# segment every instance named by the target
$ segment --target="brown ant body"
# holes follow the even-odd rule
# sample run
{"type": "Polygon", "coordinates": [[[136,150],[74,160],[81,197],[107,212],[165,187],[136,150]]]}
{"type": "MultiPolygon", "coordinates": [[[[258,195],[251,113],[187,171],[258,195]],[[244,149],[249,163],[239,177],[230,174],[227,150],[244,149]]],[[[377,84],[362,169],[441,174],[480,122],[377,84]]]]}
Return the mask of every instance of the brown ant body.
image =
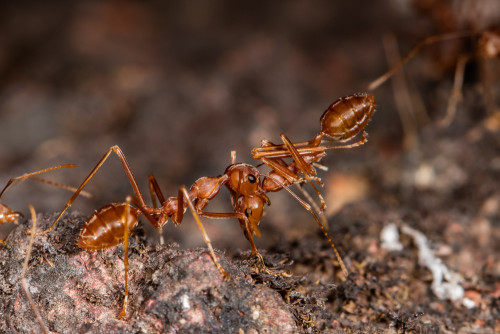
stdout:
{"type": "MultiPolygon", "coordinates": [[[[280,135],[284,145],[276,145],[266,140],[262,140],[261,147],[252,150],[252,157],[269,166],[272,170],[263,182],[264,191],[278,191],[291,184],[304,182],[304,178],[308,181],[314,180],[320,182],[319,178],[315,178],[316,171],[313,165],[321,160],[326,154],[326,149],[350,148],[364,144],[368,139],[365,131],[361,140],[350,145],[334,146],[326,146],[322,145],[325,138],[333,142],[345,142],[354,138],[367,124],[375,110],[375,103],[373,95],[357,94],[339,99],[331,105],[320,118],[321,130],[311,141],[292,143],[284,133],[280,135]],[[282,160],[289,157],[293,158],[293,163],[287,164],[282,160]],[[304,177],[299,176],[301,173],[304,177]]],[[[321,202],[321,212],[325,207],[324,201],[318,191],[321,202]]]]}
{"type": "MultiPolygon", "coordinates": [[[[369,84],[368,90],[371,91],[377,88],[393,75],[397,71],[408,61],[413,57],[425,46],[443,41],[478,36],[476,50],[471,53],[461,54],[457,60],[454,78],[453,90],[449,98],[447,110],[445,117],[438,122],[442,126],[447,126],[453,121],[456,110],[456,104],[461,98],[461,92],[463,83],[463,79],[466,63],[475,58],[492,59],[500,57],[500,27],[494,27],[478,33],[469,31],[463,32],[458,32],[428,37],[414,47],[410,52],[388,71],[369,84]]],[[[487,106],[491,111],[494,107],[490,96],[486,96],[487,100],[487,106]]]]}
{"type": "MultiPolygon", "coordinates": [[[[0,193],[0,199],[9,187],[19,182],[21,182],[27,179],[31,179],[52,185],[69,190],[74,191],[74,188],[48,180],[37,178],[36,175],[48,172],[54,170],[64,168],[71,168],[77,166],[73,164],[66,164],[52,167],[45,169],[29,173],[24,174],[20,176],[16,177],[10,179],[0,193]]],[[[0,224],[12,223],[19,224],[19,218],[23,216],[21,213],[13,211],[10,207],[0,202],[0,224]]],[[[5,241],[1,240],[0,241],[1,244],[5,244],[5,241]]]]}
{"type": "MultiPolygon", "coordinates": [[[[185,186],[181,186],[176,197],[165,198],[154,176],[149,175],[149,185],[153,206],[147,205],[122,150],[117,146],[111,147],[101,159],[68,201],[51,226],[39,234],[44,234],[50,231],[78,196],[85,186],[113,152],[118,156],[136,196],[127,196],[126,202],[107,205],[98,210],[90,217],[81,230],[78,245],[85,250],[94,250],[111,247],[123,243],[125,250],[124,262],[125,270],[125,296],[120,316],[126,316],[128,301],[128,237],[137,226],[139,214],[144,214],[153,226],[160,231],[170,218],[175,225],[181,224],[185,210],[189,207],[200,229],[215,265],[226,278],[231,277],[220,265],[199,216],[216,219],[237,218],[250,244],[252,253],[256,256],[262,269],[267,270],[255,244],[253,236],[261,236],[258,227],[266,204],[271,204],[266,192],[278,191],[284,189],[290,192],[315,218],[334,250],[346,275],[347,271],[331,239],[312,208],[288,189],[291,184],[316,181],[320,182],[313,165],[323,158],[327,149],[355,147],[366,142],[366,133],[361,141],[354,144],[341,146],[322,146],[322,141],[325,136],[333,141],[349,141],[365,127],[374,110],[374,98],[370,95],[354,95],[339,100],[328,108],[321,118],[322,131],[309,142],[292,143],[282,134],[284,145],[275,145],[267,141],[263,142],[262,147],[253,150],[253,156],[273,169],[265,176],[254,166],[242,163],[235,163],[236,155],[232,151],[231,158],[232,162],[221,176],[199,178],[188,190],[185,186]],[[229,189],[233,212],[208,212],[204,210],[211,200],[217,196],[224,185],[229,189]],[[293,162],[287,164],[283,158],[292,158],[293,162]],[[156,198],[161,203],[158,208],[156,198]]],[[[317,191],[324,210],[324,201],[315,187],[317,191]]]]}

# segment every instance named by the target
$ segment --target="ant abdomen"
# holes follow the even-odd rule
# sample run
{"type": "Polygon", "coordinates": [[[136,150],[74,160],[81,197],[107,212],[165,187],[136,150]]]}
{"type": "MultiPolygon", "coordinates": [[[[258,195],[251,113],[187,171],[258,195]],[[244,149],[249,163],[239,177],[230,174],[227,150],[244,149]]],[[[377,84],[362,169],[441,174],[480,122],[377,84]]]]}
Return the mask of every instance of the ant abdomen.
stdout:
{"type": "Polygon", "coordinates": [[[140,210],[131,206],[126,203],[115,203],[105,206],[96,211],[88,220],[82,229],[78,241],[78,246],[84,249],[91,250],[103,249],[120,244],[124,241],[124,220],[126,216],[125,210],[127,205],[129,207],[128,220],[128,236],[135,229],[138,223],[138,217],[140,210]]]}
{"type": "Polygon", "coordinates": [[[357,135],[367,124],[375,110],[375,100],[373,95],[363,94],[357,94],[342,98],[333,103],[323,114],[320,119],[321,125],[321,135],[326,136],[335,141],[345,141],[350,139],[357,135]]]}

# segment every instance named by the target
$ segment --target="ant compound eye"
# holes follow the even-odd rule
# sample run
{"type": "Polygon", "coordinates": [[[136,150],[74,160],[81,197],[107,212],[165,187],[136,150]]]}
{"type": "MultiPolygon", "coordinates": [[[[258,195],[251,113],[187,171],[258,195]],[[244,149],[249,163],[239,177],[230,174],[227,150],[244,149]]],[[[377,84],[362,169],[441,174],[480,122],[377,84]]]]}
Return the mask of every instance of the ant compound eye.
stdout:
{"type": "Polygon", "coordinates": [[[250,174],[249,173],[248,178],[249,182],[251,183],[255,183],[257,179],[256,178],[254,175],[250,174]]]}

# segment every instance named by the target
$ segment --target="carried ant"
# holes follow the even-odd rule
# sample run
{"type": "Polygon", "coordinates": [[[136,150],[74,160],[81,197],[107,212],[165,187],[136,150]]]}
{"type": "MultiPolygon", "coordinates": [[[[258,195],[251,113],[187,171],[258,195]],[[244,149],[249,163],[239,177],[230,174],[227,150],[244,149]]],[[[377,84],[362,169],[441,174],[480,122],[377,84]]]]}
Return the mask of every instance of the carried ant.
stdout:
{"type": "Polygon", "coordinates": [[[180,187],[176,197],[165,198],[154,176],[150,174],[148,183],[153,206],[147,205],[125,156],[119,146],[112,146],[98,162],[69,200],[50,227],[37,235],[45,234],[52,230],[64,213],[73,203],[86,185],[113,152],[118,156],[133,190],[135,196],[127,196],[125,202],[109,204],[97,210],[82,227],[78,241],[78,246],[89,251],[107,248],[124,243],[125,296],[120,316],[126,317],[128,302],[128,237],[138,225],[138,215],[143,214],[156,229],[161,230],[170,218],[176,226],[180,224],[188,207],[197,223],[214,263],[225,278],[231,277],[219,263],[200,217],[216,219],[237,218],[250,245],[252,254],[256,257],[262,270],[267,271],[265,264],[255,245],[254,235],[260,236],[258,226],[262,218],[265,205],[270,205],[270,201],[266,193],[284,189],[291,193],[313,216],[335,252],[343,272],[347,276],[347,270],[329,235],[310,205],[293,193],[288,187],[293,184],[310,183],[316,191],[321,202],[321,208],[315,211],[324,210],[326,204],[312,181],[321,182],[314,167],[326,154],[327,149],[350,148],[364,144],[368,140],[365,132],[362,139],[356,143],[338,146],[325,146],[322,141],[343,142],[351,140],[366,126],[375,109],[375,104],[373,95],[359,94],[342,98],[332,104],[321,117],[321,131],[311,141],[292,143],[284,134],[280,135],[285,145],[275,145],[268,141],[263,141],[262,146],[252,151],[253,157],[272,168],[268,174],[262,174],[257,167],[243,163],[236,163],[236,153],[231,151],[231,162],[222,175],[214,177],[201,177],[189,189],[184,186],[180,187]],[[205,207],[217,196],[224,185],[229,189],[233,212],[206,212],[205,207]],[[286,164],[284,158],[292,158],[293,162],[286,164]],[[160,206],[156,205],[159,199],[160,206]]]}
{"type": "MultiPolygon", "coordinates": [[[[62,184],[48,180],[36,177],[36,175],[48,172],[54,170],[64,168],[72,168],[77,166],[74,164],[66,164],[64,165],[55,166],[41,170],[29,173],[24,174],[10,179],[0,193],[0,199],[9,187],[25,180],[30,179],[34,180],[68,190],[75,191],[75,188],[62,184]]],[[[12,223],[19,224],[19,218],[23,216],[20,212],[16,212],[6,205],[0,202],[0,224],[12,223]]],[[[0,244],[5,244],[5,240],[0,240],[0,244]]],[[[83,195],[89,197],[88,193],[85,192],[83,195]]]]}
{"type": "MultiPolygon", "coordinates": [[[[372,82],[368,86],[368,90],[372,91],[377,88],[393,75],[397,71],[408,61],[418,53],[425,46],[439,42],[469,37],[478,37],[475,51],[470,53],[461,54],[457,60],[454,78],[453,90],[449,98],[446,115],[439,121],[439,125],[445,127],[450,125],[455,116],[457,103],[461,100],[462,96],[461,92],[466,63],[475,58],[490,59],[500,58],[500,27],[495,27],[480,32],[464,31],[432,36],[425,39],[415,46],[410,52],[388,71],[372,82]]],[[[494,99],[485,89],[485,93],[486,103],[490,113],[494,108],[494,99]]]]}

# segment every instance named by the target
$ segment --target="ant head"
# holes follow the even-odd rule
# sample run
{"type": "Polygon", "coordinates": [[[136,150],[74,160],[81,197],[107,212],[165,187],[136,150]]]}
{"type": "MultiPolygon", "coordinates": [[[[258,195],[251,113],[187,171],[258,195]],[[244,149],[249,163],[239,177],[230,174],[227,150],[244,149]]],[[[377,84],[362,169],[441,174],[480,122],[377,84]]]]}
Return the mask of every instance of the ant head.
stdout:
{"type": "Polygon", "coordinates": [[[359,133],[367,124],[374,112],[375,108],[375,100],[373,95],[363,94],[357,94],[339,99],[331,105],[329,107],[320,118],[321,128],[320,137],[325,136],[329,137],[332,141],[346,141],[351,139],[359,133]]]}
{"type": "Polygon", "coordinates": [[[235,212],[242,213],[244,214],[250,224],[249,226],[246,225],[244,220],[240,220],[241,227],[249,233],[260,237],[260,233],[258,227],[263,215],[264,205],[265,200],[259,196],[240,196],[234,206],[235,212]]]}
{"type": "Polygon", "coordinates": [[[20,223],[19,222],[19,218],[24,216],[21,213],[12,211],[9,207],[1,203],[0,204],[0,225],[6,223],[13,222],[16,224],[20,223]]]}
{"type": "Polygon", "coordinates": [[[240,194],[244,196],[253,195],[258,195],[265,194],[261,187],[260,174],[259,170],[255,167],[251,165],[240,163],[231,165],[226,169],[225,174],[229,176],[229,181],[225,184],[234,192],[240,194]]]}

